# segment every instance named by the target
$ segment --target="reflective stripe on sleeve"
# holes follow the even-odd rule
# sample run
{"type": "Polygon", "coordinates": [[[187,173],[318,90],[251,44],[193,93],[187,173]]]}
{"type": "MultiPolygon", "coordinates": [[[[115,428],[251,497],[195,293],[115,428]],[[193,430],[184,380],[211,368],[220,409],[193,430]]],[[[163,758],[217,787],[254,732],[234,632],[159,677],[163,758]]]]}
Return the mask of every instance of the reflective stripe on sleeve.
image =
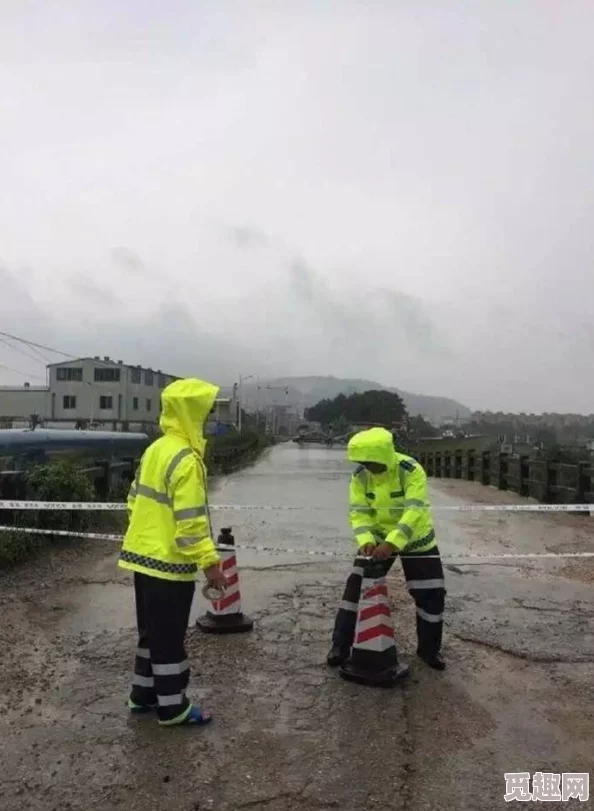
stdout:
{"type": "Polygon", "coordinates": [[[413,536],[413,531],[411,527],[404,523],[400,523],[397,525],[397,529],[410,540],[413,536]]]}
{"type": "Polygon", "coordinates": [[[195,537],[197,536],[187,537],[181,536],[176,538],[176,544],[178,548],[185,548],[193,546],[208,538],[210,536],[206,535],[205,536],[195,537]]]}
{"type": "Polygon", "coordinates": [[[364,514],[368,514],[369,515],[374,513],[375,511],[373,507],[365,506],[351,505],[349,509],[353,512],[364,514]]]}
{"type": "Polygon", "coordinates": [[[168,495],[144,484],[138,484],[136,494],[165,505],[170,506],[171,501],[168,495]]]}
{"type": "Polygon", "coordinates": [[[371,526],[363,526],[354,529],[354,534],[355,536],[359,536],[368,533],[372,533],[373,531],[373,527],[371,526]]]}
{"type": "Polygon", "coordinates": [[[179,463],[187,456],[192,454],[193,452],[191,448],[187,447],[182,449],[174,455],[167,468],[164,479],[166,490],[169,491],[169,489],[172,477],[179,463]]]}
{"type": "Polygon", "coordinates": [[[416,499],[406,499],[404,503],[404,507],[408,508],[411,507],[423,507],[427,506],[422,500],[416,499]]]}
{"type": "Polygon", "coordinates": [[[194,518],[202,517],[206,515],[206,505],[192,507],[176,510],[174,512],[174,517],[177,521],[186,520],[194,518]]]}

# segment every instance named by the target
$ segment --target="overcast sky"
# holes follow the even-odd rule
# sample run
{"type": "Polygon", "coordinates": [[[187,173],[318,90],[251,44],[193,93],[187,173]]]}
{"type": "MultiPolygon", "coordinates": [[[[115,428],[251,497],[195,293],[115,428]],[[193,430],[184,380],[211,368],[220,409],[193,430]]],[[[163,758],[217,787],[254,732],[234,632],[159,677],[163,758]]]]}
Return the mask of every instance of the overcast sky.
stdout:
{"type": "MultiPolygon", "coordinates": [[[[4,0],[0,17],[0,329],[76,354],[101,354],[227,384],[240,374],[360,376],[415,392],[455,397],[470,407],[525,411],[594,411],[594,49],[592,0],[472,0],[410,0],[311,2],[60,0],[51,3],[4,0]]],[[[0,363],[23,373],[0,368],[1,384],[43,375],[43,367],[0,343],[0,363]]]]}

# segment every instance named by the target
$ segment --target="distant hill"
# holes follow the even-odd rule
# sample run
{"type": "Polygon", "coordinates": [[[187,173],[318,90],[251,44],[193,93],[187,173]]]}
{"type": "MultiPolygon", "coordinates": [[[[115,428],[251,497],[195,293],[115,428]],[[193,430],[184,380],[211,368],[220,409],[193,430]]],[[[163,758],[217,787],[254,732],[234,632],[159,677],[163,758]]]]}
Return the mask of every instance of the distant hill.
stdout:
{"type": "Polygon", "coordinates": [[[243,399],[248,409],[255,409],[258,395],[260,407],[267,405],[287,403],[306,408],[314,405],[322,399],[331,399],[342,393],[346,395],[369,390],[386,390],[399,394],[411,416],[421,415],[431,420],[458,416],[462,419],[468,418],[471,413],[469,408],[451,399],[434,396],[414,394],[396,388],[384,386],[374,381],[359,379],[345,379],[328,376],[312,376],[310,377],[290,377],[267,380],[261,378],[259,396],[255,384],[251,381],[244,383],[243,399]],[[289,391],[288,396],[283,392],[286,387],[289,391]]]}

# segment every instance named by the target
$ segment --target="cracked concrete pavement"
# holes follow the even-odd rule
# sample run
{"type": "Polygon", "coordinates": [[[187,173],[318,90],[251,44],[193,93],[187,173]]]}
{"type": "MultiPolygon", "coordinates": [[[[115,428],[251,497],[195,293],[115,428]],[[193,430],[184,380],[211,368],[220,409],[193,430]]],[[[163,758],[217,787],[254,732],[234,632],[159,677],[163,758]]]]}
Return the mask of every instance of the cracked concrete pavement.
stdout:
{"type": "MultiPolygon", "coordinates": [[[[594,551],[594,520],[579,516],[516,514],[441,513],[435,516],[441,551],[447,561],[447,620],[444,637],[445,674],[430,671],[414,659],[414,610],[398,565],[390,579],[398,646],[413,668],[409,682],[392,690],[375,690],[343,682],[324,665],[333,615],[352,552],[345,512],[349,469],[341,449],[274,447],[256,466],[219,482],[212,500],[221,504],[296,505],[303,511],[214,512],[216,527],[231,523],[238,543],[336,551],[338,558],[315,561],[306,555],[239,553],[244,608],[256,621],[252,634],[224,637],[204,636],[193,627],[193,619],[206,605],[197,596],[187,646],[193,670],[191,693],[215,712],[215,723],[207,729],[163,730],[150,719],[129,718],[124,707],[135,643],[133,601],[129,578],[115,568],[116,549],[108,542],[90,542],[51,552],[46,558],[0,576],[0,687],[0,808],[4,811],[110,811],[159,811],[173,807],[178,811],[305,811],[328,808],[361,811],[385,809],[487,811],[504,807],[504,771],[590,772],[594,731],[594,570],[588,561],[533,560],[469,563],[460,557],[469,552],[594,551]]],[[[435,504],[519,502],[519,497],[468,483],[443,481],[432,483],[435,504]]]]}

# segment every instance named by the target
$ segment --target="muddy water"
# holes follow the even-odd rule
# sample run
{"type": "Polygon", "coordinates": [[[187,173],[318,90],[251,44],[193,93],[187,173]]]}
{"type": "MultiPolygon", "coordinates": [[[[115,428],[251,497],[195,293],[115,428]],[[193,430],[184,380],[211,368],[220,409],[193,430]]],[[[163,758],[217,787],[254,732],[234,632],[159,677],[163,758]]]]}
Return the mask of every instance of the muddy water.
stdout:
{"type": "MultiPolygon", "coordinates": [[[[341,449],[299,448],[292,444],[276,447],[251,469],[222,480],[213,496],[213,504],[303,507],[298,511],[214,511],[215,526],[232,525],[238,542],[304,550],[331,549],[338,557],[318,562],[305,554],[239,553],[244,609],[256,619],[252,634],[224,638],[203,636],[191,626],[187,647],[193,670],[192,693],[216,712],[216,724],[208,730],[161,730],[150,720],[128,719],[124,708],[134,644],[133,605],[129,579],[115,568],[115,549],[107,543],[58,554],[0,580],[1,639],[0,676],[0,806],[2,810],[98,811],[140,809],[295,811],[330,808],[361,811],[391,809],[503,809],[504,771],[584,771],[591,768],[594,733],[593,587],[563,578],[560,564],[538,562],[469,564],[460,557],[467,552],[592,549],[592,529],[584,520],[560,516],[437,514],[436,523],[442,553],[450,559],[445,647],[449,670],[437,675],[415,661],[414,612],[397,569],[392,580],[396,632],[402,655],[413,664],[411,682],[399,690],[377,692],[343,683],[323,666],[335,607],[352,550],[346,519],[349,467],[341,449]]],[[[499,502],[518,498],[462,482],[441,482],[432,487],[434,503],[499,502]]],[[[197,598],[192,618],[206,606],[197,598]]]]}

